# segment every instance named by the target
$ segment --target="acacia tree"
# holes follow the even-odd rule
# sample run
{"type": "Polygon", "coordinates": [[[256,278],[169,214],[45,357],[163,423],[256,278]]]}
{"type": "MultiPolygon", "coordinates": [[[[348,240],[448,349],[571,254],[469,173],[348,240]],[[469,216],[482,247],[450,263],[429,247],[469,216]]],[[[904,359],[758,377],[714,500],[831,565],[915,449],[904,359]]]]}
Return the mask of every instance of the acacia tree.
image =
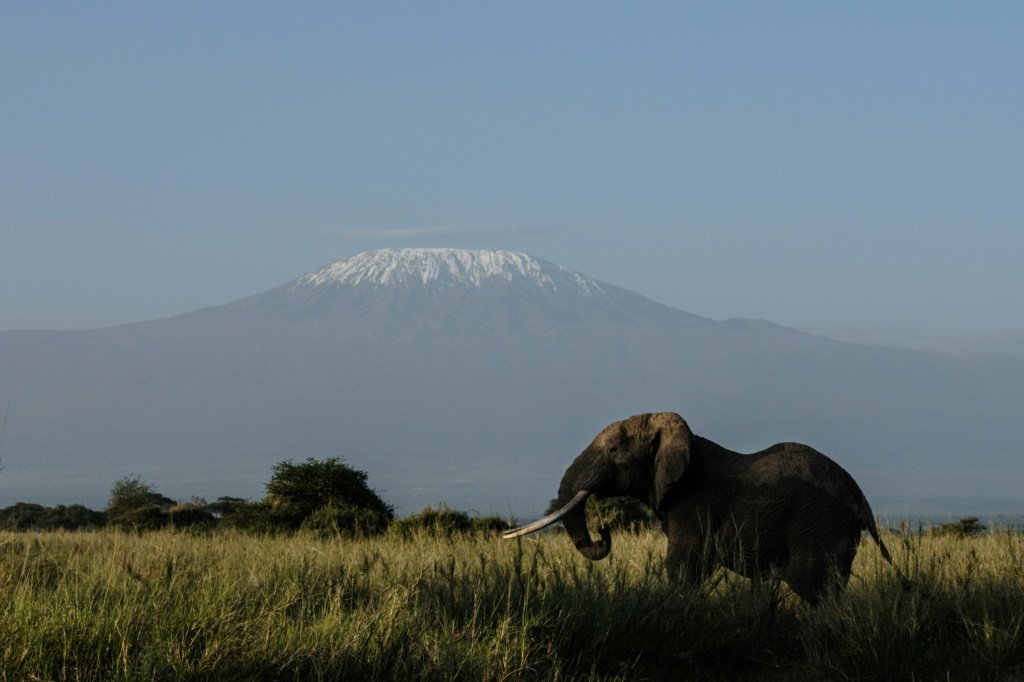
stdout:
{"type": "Polygon", "coordinates": [[[130,476],[119,479],[113,484],[107,506],[105,510],[108,523],[125,528],[131,528],[139,530],[157,528],[168,524],[170,520],[168,512],[176,501],[158,493],[153,486],[137,477],[130,476]]]}
{"type": "Polygon", "coordinates": [[[274,465],[272,478],[267,485],[267,503],[279,519],[292,528],[304,527],[320,531],[336,531],[344,534],[361,533],[369,534],[383,530],[394,517],[393,507],[382,500],[367,484],[367,474],[349,466],[338,458],[319,460],[309,458],[304,462],[297,464],[287,460],[274,465]]]}

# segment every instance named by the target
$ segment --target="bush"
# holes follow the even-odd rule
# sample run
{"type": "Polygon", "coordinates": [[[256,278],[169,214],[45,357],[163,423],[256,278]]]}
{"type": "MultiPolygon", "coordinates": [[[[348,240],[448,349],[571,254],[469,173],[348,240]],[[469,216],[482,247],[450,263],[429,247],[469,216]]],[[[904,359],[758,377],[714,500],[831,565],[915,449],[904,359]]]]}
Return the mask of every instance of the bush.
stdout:
{"type": "Polygon", "coordinates": [[[452,509],[443,504],[436,508],[428,506],[419,512],[399,520],[393,524],[394,532],[404,538],[412,537],[417,531],[422,531],[432,536],[450,536],[461,533],[468,533],[472,528],[472,522],[467,512],[452,509]]]}
{"type": "Polygon", "coordinates": [[[227,496],[222,496],[212,503],[207,504],[205,508],[214,518],[218,527],[261,533],[274,530],[275,524],[271,520],[271,509],[265,502],[253,502],[246,499],[227,496]]]}
{"type": "Polygon", "coordinates": [[[13,505],[0,510],[0,528],[11,530],[26,530],[39,527],[39,522],[45,512],[45,508],[39,504],[19,502],[13,505]]]}
{"type": "Polygon", "coordinates": [[[105,515],[101,512],[95,511],[78,504],[66,506],[45,507],[37,504],[19,502],[0,511],[0,528],[11,530],[74,530],[98,528],[105,525],[105,515]]]}
{"type": "Polygon", "coordinates": [[[422,511],[394,522],[392,526],[394,532],[404,538],[410,538],[418,532],[424,532],[431,536],[444,536],[448,537],[460,534],[476,533],[493,534],[507,530],[511,527],[507,521],[495,515],[475,517],[466,512],[453,509],[441,503],[436,509],[430,506],[425,507],[422,511]]]}
{"type": "Polygon", "coordinates": [[[382,512],[378,510],[357,507],[351,504],[331,502],[315,510],[304,519],[301,525],[301,530],[310,531],[322,536],[366,537],[383,533],[388,527],[390,519],[382,512]]]}
{"type": "Polygon", "coordinates": [[[125,511],[109,520],[110,525],[126,530],[141,532],[141,531],[156,530],[167,527],[170,523],[170,514],[167,508],[157,505],[150,505],[125,511]]]}
{"type": "Polygon", "coordinates": [[[254,502],[243,500],[232,504],[229,512],[218,512],[215,506],[211,506],[211,510],[219,516],[218,526],[224,528],[230,528],[257,534],[270,534],[280,532],[284,530],[291,531],[290,520],[282,513],[263,501],[254,502]]]}
{"type": "Polygon", "coordinates": [[[136,477],[126,477],[114,482],[106,510],[106,516],[109,524],[125,529],[136,530],[150,530],[164,527],[170,524],[169,510],[176,505],[175,501],[160,494],[149,484],[136,477]]]}
{"type": "Polygon", "coordinates": [[[91,509],[79,504],[66,505],[58,505],[48,510],[48,515],[44,519],[47,528],[61,528],[69,530],[96,529],[106,525],[106,516],[104,512],[91,509]]]}
{"type": "Polygon", "coordinates": [[[217,525],[217,519],[204,502],[197,501],[177,505],[168,510],[168,522],[172,527],[180,529],[188,528],[197,529],[210,529],[217,525]]]}
{"type": "Polygon", "coordinates": [[[167,509],[174,505],[175,501],[156,492],[153,486],[136,477],[124,477],[113,484],[106,509],[106,513],[112,518],[128,512],[150,506],[155,506],[167,509]]]}
{"type": "Polygon", "coordinates": [[[266,487],[267,491],[266,503],[272,508],[274,516],[287,527],[295,529],[300,528],[305,520],[316,511],[327,506],[333,506],[342,511],[349,507],[374,513],[390,522],[393,518],[393,508],[384,502],[367,484],[367,474],[350,467],[337,458],[331,458],[321,461],[310,458],[299,465],[287,460],[274,465],[274,472],[266,487]]]}
{"type": "Polygon", "coordinates": [[[512,528],[514,526],[506,519],[496,515],[488,515],[484,516],[471,517],[472,526],[472,530],[477,533],[484,534],[491,534],[502,533],[512,528]]]}
{"type": "Polygon", "coordinates": [[[986,527],[981,523],[977,517],[964,517],[955,522],[946,523],[930,529],[931,534],[941,536],[952,536],[962,538],[980,535],[986,532],[986,527]]]}
{"type": "Polygon", "coordinates": [[[221,496],[214,502],[206,505],[207,510],[211,512],[218,520],[224,520],[237,513],[241,509],[248,505],[254,504],[246,499],[227,496],[221,496]]]}

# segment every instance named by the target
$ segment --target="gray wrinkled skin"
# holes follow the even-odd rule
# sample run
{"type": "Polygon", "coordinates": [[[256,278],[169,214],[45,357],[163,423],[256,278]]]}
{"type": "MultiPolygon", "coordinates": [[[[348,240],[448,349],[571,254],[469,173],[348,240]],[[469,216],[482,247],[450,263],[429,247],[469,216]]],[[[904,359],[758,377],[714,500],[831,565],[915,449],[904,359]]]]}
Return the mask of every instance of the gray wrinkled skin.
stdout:
{"type": "MultiPolygon", "coordinates": [[[[629,495],[652,506],[668,539],[667,567],[673,578],[683,581],[703,581],[718,564],[749,577],[761,577],[773,572],[809,603],[816,604],[827,591],[846,586],[863,529],[868,529],[886,560],[892,562],[887,549],[879,538],[871,508],[853,478],[832,460],[808,446],[796,443],[781,443],[751,455],[738,454],[693,434],[678,413],[640,414],[607,426],[567,469],[559,487],[558,505],[564,504],[583,488],[599,496],[629,495]]],[[[604,558],[611,550],[611,539],[605,528],[600,539],[594,542],[586,528],[583,504],[562,519],[577,549],[590,560],[604,558]]]]}

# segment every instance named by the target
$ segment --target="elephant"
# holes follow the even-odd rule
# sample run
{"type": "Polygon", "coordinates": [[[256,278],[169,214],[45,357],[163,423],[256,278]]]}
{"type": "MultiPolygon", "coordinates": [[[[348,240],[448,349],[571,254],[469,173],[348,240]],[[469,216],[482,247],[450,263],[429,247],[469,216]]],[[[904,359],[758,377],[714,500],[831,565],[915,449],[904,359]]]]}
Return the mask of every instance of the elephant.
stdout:
{"type": "Polygon", "coordinates": [[[666,566],[671,579],[698,584],[711,575],[717,564],[753,579],[774,574],[812,606],[829,592],[845,589],[863,529],[867,530],[890,566],[893,559],[879,535],[870,506],[853,478],[834,461],[807,445],[787,441],[753,454],[740,454],[694,434],[682,416],[669,412],[640,414],[613,423],[602,430],[565,471],[558,490],[557,511],[533,523],[505,532],[505,539],[518,538],[561,520],[577,550],[589,560],[600,560],[611,552],[611,534],[607,527],[600,528],[598,541],[591,538],[586,523],[584,500],[589,496],[630,496],[650,506],[660,520],[668,542],[666,566]]]}

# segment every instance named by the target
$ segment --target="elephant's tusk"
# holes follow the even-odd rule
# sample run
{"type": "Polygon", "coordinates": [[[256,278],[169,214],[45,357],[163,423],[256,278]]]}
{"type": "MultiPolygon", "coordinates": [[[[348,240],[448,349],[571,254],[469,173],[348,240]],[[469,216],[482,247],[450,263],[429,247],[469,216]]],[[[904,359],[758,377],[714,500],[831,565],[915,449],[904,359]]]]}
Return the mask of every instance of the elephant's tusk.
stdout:
{"type": "Polygon", "coordinates": [[[589,490],[583,489],[578,492],[567,504],[558,510],[530,524],[514,529],[508,531],[503,534],[503,539],[512,539],[538,531],[558,521],[581,503],[583,503],[590,494],[589,490]]]}

